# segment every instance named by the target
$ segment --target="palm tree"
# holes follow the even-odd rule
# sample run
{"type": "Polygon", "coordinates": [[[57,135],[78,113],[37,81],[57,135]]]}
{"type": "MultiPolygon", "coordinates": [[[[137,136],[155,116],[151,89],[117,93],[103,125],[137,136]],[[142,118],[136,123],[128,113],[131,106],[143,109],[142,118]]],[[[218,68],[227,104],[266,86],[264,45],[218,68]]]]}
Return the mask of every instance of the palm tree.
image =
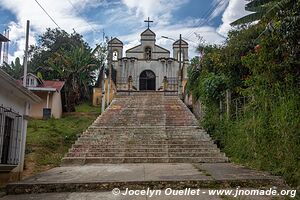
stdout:
{"type": "Polygon", "coordinates": [[[69,112],[75,110],[75,105],[78,104],[81,99],[89,98],[89,87],[94,81],[96,77],[95,74],[95,70],[98,69],[98,62],[94,55],[94,51],[92,51],[82,46],[80,47],[75,47],[70,51],[66,51],[62,50],[53,54],[54,55],[47,60],[52,69],[57,75],[61,79],[65,81],[65,94],[66,110],[69,112]]]}
{"type": "Polygon", "coordinates": [[[254,12],[241,18],[231,23],[233,26],[245,24],[260,20],[269,20],[273,18],[280,10],[285,10],[291,8],[291,6],[298,0],[250,0],[250,2],[246,4],[245,10],[246,9],[247,11],[254,12]]]}

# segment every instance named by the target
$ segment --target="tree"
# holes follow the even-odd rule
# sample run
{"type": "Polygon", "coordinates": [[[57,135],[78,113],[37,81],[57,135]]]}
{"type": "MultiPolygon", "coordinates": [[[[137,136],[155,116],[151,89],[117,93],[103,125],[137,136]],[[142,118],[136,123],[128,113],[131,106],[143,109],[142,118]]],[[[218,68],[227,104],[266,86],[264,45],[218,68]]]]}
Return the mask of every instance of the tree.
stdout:
{"type": "Polygon", "coordinates": [[[2,69],[5,71],[14,78],[16,79],[20,79],[22,77],[23,73],[23,66],[20,62],[20,60],[18,56],[13,63],[13,60],[10,65],[5,62],[4,61],[4,65],[2,69]]]}
{"type": "Polygon", "coordinates": [[[30,46],[29,55],[28,70],[35,73],[39,71],[43,74],[45,79],[59,79],[55,75],[51,73],[51,70],[47,60],[55,53],[62,50],[66,51],[70,51],[76,47],[83,47],[89,50],[91,50],[87,43],[83,40],[82,35],[78,34],[79,33],[74,32],[70,34],[63,30],[59,29],[52,29],[48,28],[44,34],[39,37],[38,42],[36,46],[30,46]]]}
{"type": "Polygon", "coordinates": [[[75,105],[83,99],[89,99],[89,86],[93,84],[96,78],[96,74],[95,72],[99,67],[98,61],[94,55],[95,51],[91,51],[83,47],[77,47],[69,51],[64,51],[64,50],[54,53],[47,61],[54,73],[56,73],[61,79],[65,81],[65,91],[66,111],[74,111],[75,105]]]}
{"type": "Polygon", "coordinates": [[[83,39],[81,35],[75,32],[71,34],[59,29],[48,29],[45,33],[39,37],[38,44],[39,45],[30,47],[30,58],[29,67],[30,71],[36,73],[40,72],[44,79],[57,79],[65,81],[64,92],[64,109],[67,111],[75,111],[75,105],[84,100],[90,99],[90,87],[95,83],[100,66],[104,65],[106,57],[106,52],[105,45],[98,45],[93,51],[83,39]]]}

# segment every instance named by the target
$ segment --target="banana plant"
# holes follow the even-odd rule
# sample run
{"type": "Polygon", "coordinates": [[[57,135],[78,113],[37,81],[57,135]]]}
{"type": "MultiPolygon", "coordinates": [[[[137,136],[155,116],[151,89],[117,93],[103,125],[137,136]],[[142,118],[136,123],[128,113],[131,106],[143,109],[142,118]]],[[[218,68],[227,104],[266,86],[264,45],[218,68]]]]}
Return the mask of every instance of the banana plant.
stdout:
{"type": "Polygon", "coordinates": [[[252,13],[241,18],[231,23],[232,26],[242,25],[244,24],[251,23],[257,21],[264,20],[269,21],[276,16],[276,14],[283,10],[285,10],[291,8],[296,1],[297,0],[253,0],[246,4],[245,9],[246,10],[252,12],[252,13]]]}

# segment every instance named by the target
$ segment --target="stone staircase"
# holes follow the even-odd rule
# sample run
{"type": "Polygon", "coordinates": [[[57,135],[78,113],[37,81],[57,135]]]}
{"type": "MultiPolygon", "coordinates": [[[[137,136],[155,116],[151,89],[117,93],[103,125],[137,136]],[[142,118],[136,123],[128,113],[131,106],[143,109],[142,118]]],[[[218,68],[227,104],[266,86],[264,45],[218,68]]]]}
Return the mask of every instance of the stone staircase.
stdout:
{"type": "Polygon", "coordinates": [[[96,119],[94,123],[81,135],[63,159],[62,165],[81,165],[95,163],[208,163],[227,162],[228,158],[218,149],[209,136],[204,130],[199,128],[198,123],[194,116],[181,100],[176,96],[164,96],[164,94],[159,92],[141,92],[128,95],[118,95],[106,111],[96,119]]]}

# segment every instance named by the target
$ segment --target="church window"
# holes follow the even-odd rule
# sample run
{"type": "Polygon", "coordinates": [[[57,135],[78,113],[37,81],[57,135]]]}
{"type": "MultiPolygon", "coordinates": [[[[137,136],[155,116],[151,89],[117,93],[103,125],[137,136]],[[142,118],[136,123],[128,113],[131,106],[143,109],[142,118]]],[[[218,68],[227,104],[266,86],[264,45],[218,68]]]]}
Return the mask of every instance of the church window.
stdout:
{"type": "Polygon", "coordinates": [[[117,61],[118,59],[118,51],[114,51],[113,54],[113,59],[112,57],[113,61],[117,61]]]}
{"type": "Polygon", "coordinates": [[[150,60],[152,55],[150,54],[152,54],[151,49],[150,47],[146,47],[145,50],[145,59],[150,60]]]}

